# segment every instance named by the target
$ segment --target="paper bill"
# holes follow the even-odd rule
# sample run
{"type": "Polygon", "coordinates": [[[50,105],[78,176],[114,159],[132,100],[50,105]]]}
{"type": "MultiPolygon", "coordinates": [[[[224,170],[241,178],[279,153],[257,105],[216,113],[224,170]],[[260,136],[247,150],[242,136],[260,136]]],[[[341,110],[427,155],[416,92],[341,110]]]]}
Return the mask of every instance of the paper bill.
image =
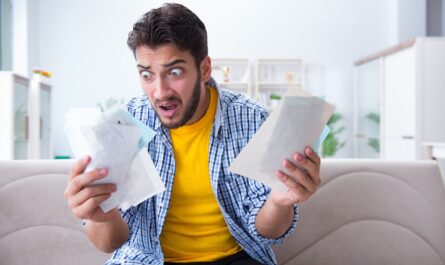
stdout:
{"type": "Polygon", "coordinates": [[[275,175],[278,170],[288,173],[282,165],[283,160],[287,158],[293,160],[291,157],[296,152],[304,154],[304,147],[309,146],[315,148],[319,146],[330,129],[325,129],[327,122],[334,110],[334,107],[320,98],[314,96],[301,89],[289,89],[280,103],[240,153],[230,165],[229,170],[235,173],[261,182],[273,188],[281,190],[287,189],[275,175]]]}

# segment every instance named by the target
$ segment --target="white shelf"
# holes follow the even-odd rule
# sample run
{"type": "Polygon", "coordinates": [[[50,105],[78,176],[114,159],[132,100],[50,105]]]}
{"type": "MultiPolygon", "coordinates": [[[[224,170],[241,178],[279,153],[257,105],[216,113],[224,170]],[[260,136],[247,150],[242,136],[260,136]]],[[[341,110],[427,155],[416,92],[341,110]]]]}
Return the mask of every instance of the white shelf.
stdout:
{"type": "Polygon", "coordinates": [[[283,95],[287,89],[295,89],[299,87],[304,87],[304,81],[305,71],[303,61],[300,59],[257,59],[256,68],[255,91],[254,95],[258,101],[268,108],[266,109],[273,110],[274,108],[271,103],[270,96],[273,94],[283,95]]]}
{"type": "Polygon", "coordinates": [[[232,90],[238,90],[236,91],[242,90],[246,90],[248,89],[250,84],[248,83],[234,83],[228,82],[230,83],[217,83],[221,86],[220,87],[232,90]]]}
{"type": "Polygon", "coordinates": [[[281,89],[296,88],[302,85],[298,83],[282,83],[264,82],[260,82],[258,85],[258,87],[259,89],[264,88],[274,88],[281,89]]]}
{"type": "Polygon", "coordinates": [[[285,64],[294,65],[303,65],[303,60],[301,59],[258,59],[258,63],[261,64],[272,64],[281,65],[285,64]]]}
{"type": "Polygon", "coordinates": [[[251,79],[250,64],[248,59],[242,58],[216,58],[212,60],[212,76],[215,80],[222,88],[235,91],[243,93],[250,97],[252,96],[251,91],[251,79]]]}

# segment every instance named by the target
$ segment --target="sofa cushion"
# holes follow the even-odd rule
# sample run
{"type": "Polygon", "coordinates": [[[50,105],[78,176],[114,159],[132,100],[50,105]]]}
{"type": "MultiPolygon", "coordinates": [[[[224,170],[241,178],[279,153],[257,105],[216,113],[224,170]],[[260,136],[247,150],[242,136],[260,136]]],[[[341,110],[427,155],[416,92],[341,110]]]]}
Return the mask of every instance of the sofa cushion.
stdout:
{"type": "Polygon", "coordinates": [[[109,256],[96,250],[89,242],[86,237],[80,220],[76,219],[68,208],[63,195],[66,186],[68,173],[74,162],[70,160],[66,161],[48,160],[30,161],[0,161],[0,264],[103,264],[109,256]]]}
{"type": "Polygon", "coordinates": [[[301,206],[301,216],[296,231],[283,245],[274,247],[280,264],[365,264],[413,264],[445,264],[445,197],[444,186],[436,163],[432,161],[403,162],[375,160],[323,160],[321,171],[322,185],[314,196],[301,206]]]}

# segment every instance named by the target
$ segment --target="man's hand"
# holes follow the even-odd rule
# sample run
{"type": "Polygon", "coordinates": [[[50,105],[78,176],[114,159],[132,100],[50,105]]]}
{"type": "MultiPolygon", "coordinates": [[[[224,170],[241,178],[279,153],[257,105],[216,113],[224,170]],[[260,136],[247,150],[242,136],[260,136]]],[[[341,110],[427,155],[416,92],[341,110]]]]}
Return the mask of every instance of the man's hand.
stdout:
{"type": "Polygon", "coordinates": [[[319,177],[320,165],[320,158],[310,147],[305,147],[305,155],[294,153],[292,161],[288,160],[283,161],[283,166],[288,170],[289,174],[279,171],[277,172],[277,176],[286,186],[289,190],[282,192],[272,190],[267,200],[257,215],[255,223],[257,229],[260,234],[269,238],[276,238],[284,234],[290,227],[293,221],[294,215],[293,205],[300,202],[306,201],[311,195],[315,193],[321,182],[319,177]]]}
{"type": "Polygon", "coordinates": [[[91,162],[91,157],[87,156],[81,160],[73,167],[69,176],[67,187],[64,194],[70,208],[75,216],[82,219],[87,219],[86,228],[86,234],[90,241],[101,251],[109,253],[121,246],[128,238],[129,234],[129,229],[126,223],[121,216],[117,208],[113,209],[106,213],[98,206],[104,201],[110,197],[112,192],[116,191],[116,184],[91,184],[95,181],[103,178],[108,175],[108,171],[104,169],[95,170],[88,173],[84,173],[85,168],[91,162]]]}
{"type": "Polygon", "coordinates": [[[88,155],[86,157],[78,161],[72,169],[68,179],[68,184],[64,194],[70,208],[75,216],[82,219],[87,219],[96,222],[104,222],[116,215],[116,209],[104,214],[99,205],[104,201],[110,197],[112,192],[116,191],[116,184],[102,184],[92,185],[93,182],[102,178],[108,175],[108,171],[104,169],[95,170],[85,174],[83,173],[87,165],[90,163],[91,159],[88,155]]]}
{"type": "Polygon", "coordinates": [[[288,170],[289,174],[279,171],[277,173],[277,177],[285,184],[288,189],[286,192],[280,192],[272,191],[270,197],[273,203],[280,206],[290,206],[300,202],[306,201],[309,197],[315,193],[321,183],[319,175],[320,169],[320,157],[309,147],[305,147],[305,156],[299,153],[295,153],[291,161],[287,159],[283,161],[283,166],[288,170]]]}

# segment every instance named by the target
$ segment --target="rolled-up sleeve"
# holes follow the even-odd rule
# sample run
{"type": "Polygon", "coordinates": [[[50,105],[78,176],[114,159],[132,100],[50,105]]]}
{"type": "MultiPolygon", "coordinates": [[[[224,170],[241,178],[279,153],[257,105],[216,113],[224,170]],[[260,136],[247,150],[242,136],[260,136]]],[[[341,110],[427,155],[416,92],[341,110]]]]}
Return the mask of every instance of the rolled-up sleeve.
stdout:
{"type": "Polygon", "coordinates": [[[294,205],[294,215],[292,223],[288,230],[281,236],[277,238],[268,238],[263,236],[259,233],[255,224],[256,218],[260,210],[263,206],[267,200],[267,196],[260,196],[256,198],[251,198],[250,208],[247,217],[247,225],[249,232],[256,240],[262,244],[270,245],[271,244],[279,244],[283,243],[284,239],[293,233],[296,227],[298,220],[298,205],[294,205]]]}

